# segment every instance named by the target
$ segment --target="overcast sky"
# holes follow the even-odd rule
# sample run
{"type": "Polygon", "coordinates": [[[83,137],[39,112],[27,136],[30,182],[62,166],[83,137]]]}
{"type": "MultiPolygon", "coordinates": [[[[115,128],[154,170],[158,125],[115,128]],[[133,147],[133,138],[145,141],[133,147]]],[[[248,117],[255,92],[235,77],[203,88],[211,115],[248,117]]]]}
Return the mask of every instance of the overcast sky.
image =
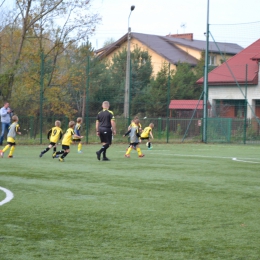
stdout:
{"type": "MultiPolygon", "coordinates": [[[[201,40],[206,40],[205,36],[207,21],[207,12],[208,0],[90,0],[91,4],[90,12],[99,13],[102,18],[101,24],[97,25],[97,29],[94,35],[90,37],[92,45],[95,49],[102,48],[105,41],[112,39],[117,40],[127,33],[128,27],[128,21],[131,4],[136,6],[130,17],[129,22],[132,32],[160,35],[164,36],[170,34],[193,33],[194,39],[201,40]]],[[[210,37],[210,41],[214,41],[236,43],[246,47],[256,40],[260,38],[260,0],[209,0],[209,16],[210,32],[214,38],[210,37]]],[[[5,0],[5,5],[10,6],[14,6],[15,0],[5,0]]],[[[6,7],[2,5],[1,9],[4,10],[6,7]]]]}
{"type": "MultiPolygon", "coordinates": [[[[112,38],[116,40],[123,36],[127,32],[128,24],[128,20],[131,5],[135,5],[134,11],[132,11],[129,21],[132,32],[162,35],[181,33],[194,33],[194,39],[205,40],[204,32],[206,31],[207,19],[207,8],[208,0],[114,0],[91,0],[93,11],[98,11],[102,18],[101,24],[97,26],[96,34],[89,39],[95,49],[101,48],[106,40],[112,38]]],[[[246,46],[250,44],[258,38],[260,38],[260,0],[209,0],[209,17],[210,31],[216,41],[227,41],[236,43],[240,40],[239,44],[246,46]],[[250,31],[246,25],[231,27],[233,26],[213,26],[213,24],[237,24],[250,23],[250,31]],[[252,29],[252,36],[247,35],[252,29]],[[223,32],[222,38],[220,38],[220,32],[223,32]]]]}

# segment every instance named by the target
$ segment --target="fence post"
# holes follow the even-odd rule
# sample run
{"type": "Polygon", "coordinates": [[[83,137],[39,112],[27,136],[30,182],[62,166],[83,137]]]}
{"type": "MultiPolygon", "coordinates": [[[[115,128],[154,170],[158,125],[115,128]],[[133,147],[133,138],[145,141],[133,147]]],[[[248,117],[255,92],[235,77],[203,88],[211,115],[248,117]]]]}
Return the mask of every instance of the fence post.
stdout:
{"type": "Polygon", "coordinates": [[[87,74],[86,91],[86,115],[85,119],[86,135],[86,143],[88,143],[89,129],[89,87],[90,75],[89,71],[90,73],[90,58],[88,54],[87,59],[87,74]]]}
{"type": "Polygon", "coordinates": [[[168,77],[167,92],[167,128],[166,126],[167,132],[167,144],[169,141],[169,127],[170,129],[169,124],[169,113],[170,97],[170,64],[169,62],[168,69],[168,77]]]}
{"type": "Polygon", "coordinates": [[[160,118],[158,118],[158,139],[161,139],[162,123],[162,119],[160,118]]]}
{"type": "Polygon", "coordinates": [[[44,78],[44,54],[42,50],[41,55],[41,63],[40,80],[40,144],[42,144],[42,139],[43,123],[43,94],[44,78]]]}
{"type": "Polygon", "coordinates": [[[246,144],[246,139],[247,123],[247,76],[248,66],[246,63],[246,77],[245,81],[246,79],[245,90],[245,98],[244,113],[244,132],[243,139],[243,143],[246,144]]]}
{"type": "Polygon", "coordinates": [[[33,130],[34,126],[34,124],[33,120],[34,122],[33,118],[34,120],[33,116],[30,116],[29,123],[30,121],[29,126],[30,124],[30,138],[34,137],[33,136],[34,128],[33,130]]]}

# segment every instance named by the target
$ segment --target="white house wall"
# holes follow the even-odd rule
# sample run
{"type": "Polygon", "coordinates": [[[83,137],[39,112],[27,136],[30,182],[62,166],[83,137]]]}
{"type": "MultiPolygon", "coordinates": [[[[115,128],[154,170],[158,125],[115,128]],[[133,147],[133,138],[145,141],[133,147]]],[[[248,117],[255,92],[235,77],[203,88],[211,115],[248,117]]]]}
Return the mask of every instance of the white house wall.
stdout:
{"type": "MultiPolygon", "coordinates": [[[[244,90],[246,89],[244,85],[239,87],[237,86],[209,86],[208,89],[208,99],[213,109],[214,107],[215,109],[216,100],[244,100],[246,91],[244,90]]],[[[251,107],[247,107],[247,117],[250,118],[254,117],[253,112],[252,114],[251,108],[255,111],[255,100],[260,100],[260,81],[258,76],[258,85],[251,85],[247,87],[247,97],[248,103],[251,107]]]]}

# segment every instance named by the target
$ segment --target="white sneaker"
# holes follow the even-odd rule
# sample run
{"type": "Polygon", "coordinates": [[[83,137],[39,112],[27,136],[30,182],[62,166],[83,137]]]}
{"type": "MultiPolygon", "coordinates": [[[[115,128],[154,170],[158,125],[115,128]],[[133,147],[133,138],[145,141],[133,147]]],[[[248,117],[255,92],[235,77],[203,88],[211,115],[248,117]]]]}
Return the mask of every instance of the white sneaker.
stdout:
{"type": "Polygon", "coordinates": [[[79,154],[83,153],[81,152],[83,151],[78,151],[79,154]]]}

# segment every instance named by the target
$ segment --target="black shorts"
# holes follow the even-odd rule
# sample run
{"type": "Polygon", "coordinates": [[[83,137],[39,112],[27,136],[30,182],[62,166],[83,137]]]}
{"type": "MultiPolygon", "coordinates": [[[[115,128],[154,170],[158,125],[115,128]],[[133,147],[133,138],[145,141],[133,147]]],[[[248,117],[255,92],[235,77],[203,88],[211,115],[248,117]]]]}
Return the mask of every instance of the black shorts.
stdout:
{"type": "Polygon", "coordinates": [[[144,140],[145,140],[149,141],[149,137],[142,137],[139,139],[144,140]]]}
{"type": "Polygon", "coordinates": [[[136,147],[139,143],[140,142],[136,143],[130,143],[130,147],[131,145],[135,150],[136,148],[136,147]]]}
{"type": "Polygon", "coordinates": [[[73,142],[81,142],[81,139],[73,139],[73,142]]]}
{"type": "Polygon", "coordinates": [[[99,134],[101,143],[105,143],[112,144],[112,132],[111,128],[99,128],[99,134]]]}
{"type": "Polygon", "coordinates": [[[7,142],[7,144],[9,144],[11,146],[15,146],[17,144],[14,142],[7,142]]]}
{"type": "Polygon", "coordinates": [[[53,146],[53,147],[57,144],[53,142],[52,142],[51,141],[49,145],[53,146]]]}
{"type": "Polygon", "coordinates": [[[62,149],[65,150],[69,150],[70,148],[70,146],[66,145],[62,145],[62,149]]]}

